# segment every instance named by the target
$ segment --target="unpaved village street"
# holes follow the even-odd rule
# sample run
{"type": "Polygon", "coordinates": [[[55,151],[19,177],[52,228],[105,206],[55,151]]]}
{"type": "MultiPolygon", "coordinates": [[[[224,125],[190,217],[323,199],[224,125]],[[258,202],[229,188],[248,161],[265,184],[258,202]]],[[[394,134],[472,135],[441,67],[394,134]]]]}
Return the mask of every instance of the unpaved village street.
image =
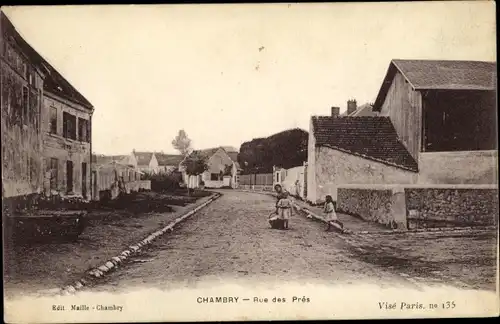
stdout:
{"type": "MultiPolygon", "coordinates": [[[[362,239],[356,236],[347,238],[337,233],[325,232],[323,224],[309,220],[300,215],[294,214],[289,231],[271,230],[266,218],[273,209],[274,203],[273,198],[262,194],[232,191],[224,191],[223,196],[193,216],[172,233],[162,237],[141,254],[104,278],[102,283],[91,290],[116,292],[133,288],[166,288],[195,286],[198,282],[236,280],[267,282],[297,282],[338,284],[375,284],[381,287],[415,287],[414,281],[406,273],[416,276],[431,276],[438,272],[440,260],[406,259],[404,253],[397,258],[392,254],[412,250],[411,240],[420,241],[419,250],[426,246],[425,239],[412,237],[399,240],[409,245],[398,248],[389,246],[377,248],[377,241],[373,236],[365,242],[356,242],[362,239]],[[421,271],[411,267],[422,267],[421,271]]],[[[494,255],[492,238],[488,237],[481,242],[476,240],[471,246],[482,246],[483,252],[478,250],[474,259],[481,257],[480,253],[486,254],[486,264],[494,266],[494,255]]],[[[468,273],[464,267],[451,274],[464,281],[468,273]]],[[[454,284],[454,279],[441,277],[436,279],[443,284],[454,284]]],[[[429,252],[434,241],[431,237],[427,244],[429,252]]],[[[490,274],[489,267],[483,274],[486,279],[490,274]]],[[[452,238],[448,243],[457,244],[457,238],[452,238]]],[[[447,253],[458,253],[449,246],[447,253]]],[[[381,240],[386,241],[392,239],[385,236],[381,240]]],[[[435,278],[428,278],[431,283],[435,278]]],[[[468,261],[460,260],[461,264],[468,261]]]]}

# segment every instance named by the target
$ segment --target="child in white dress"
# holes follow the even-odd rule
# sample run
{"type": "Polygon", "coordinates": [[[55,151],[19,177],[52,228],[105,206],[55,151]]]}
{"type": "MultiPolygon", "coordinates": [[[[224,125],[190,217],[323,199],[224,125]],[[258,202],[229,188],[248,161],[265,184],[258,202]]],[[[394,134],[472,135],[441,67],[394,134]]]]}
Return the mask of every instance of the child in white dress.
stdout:
{"type": "Polygon", "coordinates": [[[330,195],[327,195],[325,199],[324,211],[326,215],[324,220],[326,220],[328,225],[326,231],[329,231],[334,223],[338,224],[341,228],[342,230],[343,228],[343,224],[339,221],[336,213],[334,204],[333,199],[330,195]]]}
{"type": "Polygon", "coordinates": [[[293,204],[289,196],[288,192],[284,192],[282,195],[281,199],[279,200],[277,204],[278,214],[280,219],[283,220],[283,225],[284,229],[288,229],[288,225],[290,217],[291,217],[293,208],[293,204]]]}

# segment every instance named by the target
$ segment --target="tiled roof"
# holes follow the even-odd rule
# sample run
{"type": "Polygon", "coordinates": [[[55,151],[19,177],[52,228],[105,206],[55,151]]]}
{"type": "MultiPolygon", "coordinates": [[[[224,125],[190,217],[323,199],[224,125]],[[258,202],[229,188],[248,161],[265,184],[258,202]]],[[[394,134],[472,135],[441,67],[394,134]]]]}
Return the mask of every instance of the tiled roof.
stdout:
{"type": "Polygon", "coordinates": [[[418,172],[418,164],[409,153],[400,141],[392,124],[388,117],[347,117],[339,118],[318,116],[320,117],[312,117],[314,134],[316,141],[316,146],[324,146],[361,157],[415,172],[418,172]]]}
{"type": "Polygon", "coordinates": [[[142,166],[148,166],[152,158],[153,154],[152,152],[134,152],[134,154],[137,160],[137,165],[142,166]]]}
{"type": "Polygon", "coordinates": [[[379,112],[384,101],[396,72],[399,71],[414,88],[416,90],[495,90],[497,85],[496,80],[496,62],[467,61],[427,60],[407,60],[393,59],[390,64],[374,105],[374,110],[379,112]]]}
{"type": "Polygon", "coordinates": [[[158,163],[161,166],[178,166],[181,161],[185,158],[181,155],[166,154],[160,153],[155,153],[158,163]]]}
{"type": "Polygon", "coordinates": [[[196,150],[192,153],[199,154],[205,158],[209,158],[216,153],[219,149],[223,149],[233,162],[235,162],[237,168],[240,169],[240,166],[238,162],[237,163],[237,158],[239,153],[234,149],[236,148],[225,146],[219,146],[221,147],[208,148],[210,149],[196,150]]]}
{"type": "Polygon", "coordinates": [[[195,153],[196,153],[201,155],[207,158],[209,158],[217,152],[220,148],[221,147],[216,147],[214,148],[205,149],[201,150],[196,150],[192,152],[195,153]]]}
{"type": "Polygon", "coordinates": [[[44,81],[44,90],[52,93],[67,99],[81,104],[89,109],[93,109],[92,104],[78,91],[49,63],[35,50],[24,40],[4,13],[0,13],[2,30],[4,29],[13,37],[15,41],[22,50],[29,58],[32,62],[35,65],[45,73],[46,77],[44,81]]]}

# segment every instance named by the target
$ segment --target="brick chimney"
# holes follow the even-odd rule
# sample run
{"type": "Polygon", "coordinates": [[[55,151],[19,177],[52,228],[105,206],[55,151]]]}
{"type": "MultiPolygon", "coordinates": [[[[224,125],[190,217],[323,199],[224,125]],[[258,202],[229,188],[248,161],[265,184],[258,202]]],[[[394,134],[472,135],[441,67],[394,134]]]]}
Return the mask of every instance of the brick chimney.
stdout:
{"type": "Polygon", "coordinates": [[[357,103],[355,99],[352,99],[347,101],[347,115],[349,115],[355,111],[356,111],[357,107],[357,103]]]}
{"type": "Polygon", "coordinates": [[[340,112],[340,107],[331,107],[331,116],[334,117],[338,117],[340,112]]]}

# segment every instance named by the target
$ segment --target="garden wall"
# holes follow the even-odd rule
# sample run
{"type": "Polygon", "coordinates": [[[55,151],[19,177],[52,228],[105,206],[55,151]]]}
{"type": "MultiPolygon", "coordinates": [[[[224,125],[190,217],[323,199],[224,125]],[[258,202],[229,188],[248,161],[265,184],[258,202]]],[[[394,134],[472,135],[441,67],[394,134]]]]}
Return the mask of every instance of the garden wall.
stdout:
{"type": "Polygon", "coordinates": [[[406,188],[405,191],[407,214],[408,228],[435,227],[485,226],[489,226],[498,224],[498,189],[490,188],[406,188]]]}
{"type": "Polygon", "coordinates": [[[404,229],[450,227],[481,226],[490,226],[498,224],[498,188],[490,185],[453,185],[428,187],[416,185],[407,185],[400,187],[390,185],[372,186],[357,186],[339,187],[338,192],[337,207],[338,211],[356,216],[368,221],[380,223],[392,228],[404,229]]]}
{"type": "Polygon", "coordinates": [[[359,217],[367,221],[379,223],[392,228],[406,229],[406,223],[404,205],[404,197],[401,190],[397,188],[382,188],[338,188],[337,197],[337,209],[338,211],[359,217]]]}

